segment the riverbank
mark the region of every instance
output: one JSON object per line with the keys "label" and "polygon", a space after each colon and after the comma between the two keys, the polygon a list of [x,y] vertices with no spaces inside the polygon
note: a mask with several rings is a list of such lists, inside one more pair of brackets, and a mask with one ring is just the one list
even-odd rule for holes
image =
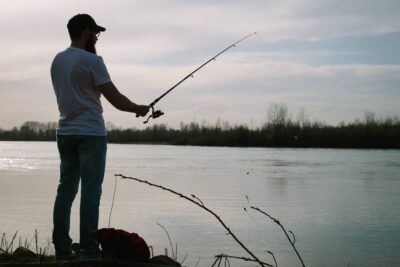
{"label": "riverbank", "polygon": [[78,260],[74,261],[70,261],[50,262],[42,262],[20,263],[16,262],[2,263],[0,261],[0,267],[41,267],[39,266],[48,267],[155,267],[178,266],[176,265],[155,264],[151,263],[126,262],[122,262],[110,260]]}
{"label": "riverbank", "polygon": [[[214,125],[193,122],[188,124],[181,124],[179,129],[172,128],[164,124],[155,124],[143,129],[130,128],[126,129],[111,127],[107,130],[108,142],[120,144],[161,144],[191,146],[253,147],[276,147],[299,148],[365,148],[400,149],[400,141],[398,137],[400,133],[400,121],[397,117],[378,120],[370,119],[363,121],[358,120],[348,123],[342,123],[336,126],[332,126],[319,122],[305,122],[286,120],[282,122],[268,122],[258,128],[252,128],[245,124],[231,126],[227,123],[221,122]],[[9,130],[0,129],[0,141],[55,141],[57,123],[26,122],[22,125]]]}
{"label": "riverbank", "polygon": [[55,261],[54,255],[50,255],[36,254],[27,248],[19,247],[13,253],[9,253],[3,250],[0,251],[0,267],[12,267],[16,266],[21,267],[32,267],[36,266],[55,267],[106,267],[110,266],[114,267],[182,267],[179,263],[168,257],[163,255],[154,256],[146,262],[140,262],[122,261],[106,259],[82,260],[77,259],[68,261]]}

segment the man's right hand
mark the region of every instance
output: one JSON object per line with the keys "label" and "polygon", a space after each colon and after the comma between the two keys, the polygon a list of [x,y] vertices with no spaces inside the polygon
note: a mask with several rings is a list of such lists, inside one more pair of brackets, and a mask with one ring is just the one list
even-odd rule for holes
{"label": "man's right hand", "polygon": [[135,113],[136,113],[137,117],[144,117],[149,111],[150,107],[146,105],[137,105],[137,109]]}

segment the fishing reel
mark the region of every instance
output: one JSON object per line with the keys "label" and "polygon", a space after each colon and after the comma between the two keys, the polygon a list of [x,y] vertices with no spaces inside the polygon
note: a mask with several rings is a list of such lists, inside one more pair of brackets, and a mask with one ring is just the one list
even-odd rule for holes
{"label": "fishing reel", "polygon": [[151,105],[150,107],[151,107],[152,114],[148,117],[146,121],[142,122],[145,124],[149,123],[148,122],[151,118],[155,119],[165,114],[164,113],[164,112],[159,109],[157,110],[154,109],[154,106]]}

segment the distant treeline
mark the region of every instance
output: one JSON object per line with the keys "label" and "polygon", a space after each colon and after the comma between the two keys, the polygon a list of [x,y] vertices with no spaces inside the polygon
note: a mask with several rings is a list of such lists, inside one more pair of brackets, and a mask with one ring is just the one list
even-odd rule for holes
{"label": "distant treeline", "polygon": [[[193,122],[188,124],[181,123],[179,130],[163,124],[155,124],[142,130],[133,128],[129,129],[116,128],[109,125],[108,130],[108,139],[110,143],[138,143],[184,145],[207,146],[268,147],[284,147],[363,148],[400,148],[400,120],[396,117],[390,117],[383,119],[376,119],[373,113],[367,112],[364,119],[348,123],[342,123],[337,126],[332,126],[319,122],[310,122],[303,110],[299,113],[296,120],[291,119],[286,106],[274,104],[269,110],[266,121],[262,127],[253,129],[245,125],[238,125],[232,126],[225,122],[218,122],[214,125]],[[0,130],[0,140],[5,141],[56,141],[55,133],[56,123],[25,122],[21,127],[8,130]]]}

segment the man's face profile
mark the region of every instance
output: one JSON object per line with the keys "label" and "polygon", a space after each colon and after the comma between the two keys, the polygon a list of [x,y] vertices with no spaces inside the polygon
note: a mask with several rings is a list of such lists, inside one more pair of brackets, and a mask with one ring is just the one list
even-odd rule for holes
{"label": "man's face profile", "polygon": [[97,54],[95,45],[97,41],[97,39],[98,33],[91,31],[91,32],[85,43],[85,47],[84,48],[85,50],[94,54]]}

